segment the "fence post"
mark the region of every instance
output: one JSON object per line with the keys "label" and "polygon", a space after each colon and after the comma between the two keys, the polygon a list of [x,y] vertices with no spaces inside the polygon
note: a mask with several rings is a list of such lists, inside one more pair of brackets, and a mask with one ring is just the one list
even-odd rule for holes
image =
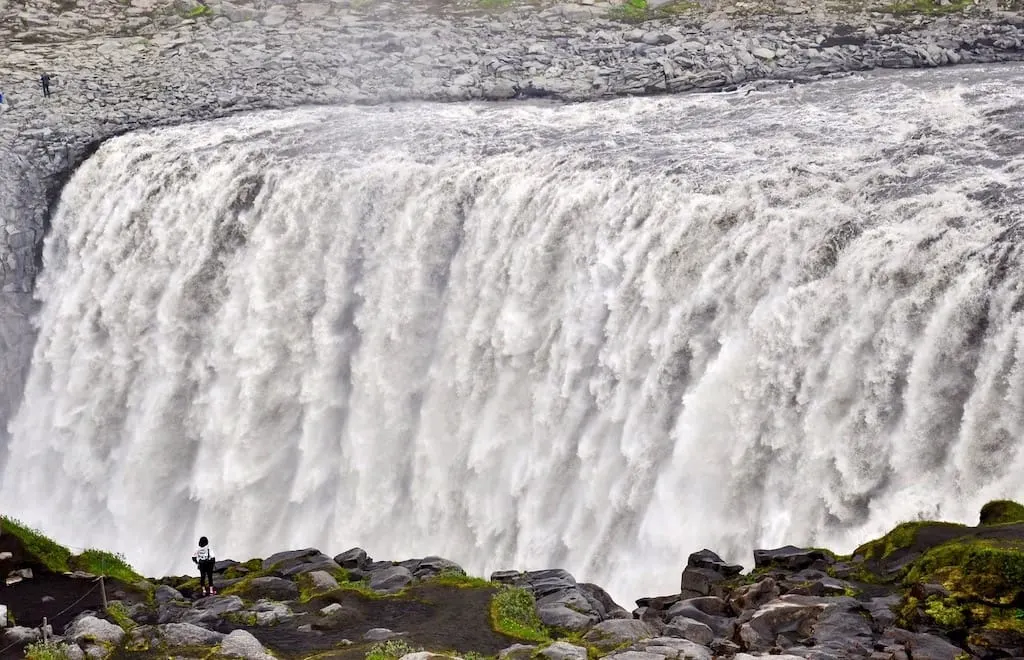
{"label": "fence post", "polygon": [[42,636],[44,644],[49,644],[48,625],[47,617],[43,617],[42,630]]}
{"label": "fence post", "polygon": [[107,597],[105,591],[105,587],[104,578],[101,574],[100,579],[101,592],[102,596],[102,600],[104,611],[106,610],[108,606],[107,601]]}

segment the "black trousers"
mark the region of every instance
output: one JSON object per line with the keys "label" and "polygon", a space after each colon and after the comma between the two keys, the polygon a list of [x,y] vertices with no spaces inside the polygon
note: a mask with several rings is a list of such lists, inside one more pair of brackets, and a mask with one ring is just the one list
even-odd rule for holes
{"label": "black trousers", "polygon": [[212,587],[213,571],[215,562],[210,560],[198,561],[198,565],[200,573],[200,587],[208,586]]}

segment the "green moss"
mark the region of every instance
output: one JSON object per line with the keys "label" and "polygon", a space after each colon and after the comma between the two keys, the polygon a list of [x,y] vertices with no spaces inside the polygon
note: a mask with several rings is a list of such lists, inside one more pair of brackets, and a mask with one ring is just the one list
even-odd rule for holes
{"label": "green moss", "polygon": [[126,632],[130,632],[137,624],[131,618],[126,607],[120,602],[113,602],[106,609],[106,613],[109,618]]}
{"label": "green moss", "polygon": [[989,629],[1004,630],[1012,630],[1024,634],[1024,610],[1017,608],[1000,608],[998,609],[992,609],[989,616],[985,622],[984,627]]}
{"label": "green moss", "polygon": [[1024,506],[1016,502],[1008,500],[997,500],[986,503],[982,508],[980,512],[980,520],[979,524],[983,526],[1013,523],[1020,523],[1024,522]]}
{"label": "green moss", "polygon": [[209,6],[204,5],[200,5],[185,13],[185,18],[197,18],[210,15],[212,11]]}
{"label": "green moss", "polygon": [[544,642],[550,639],[549,632],[539,618],[536,611],[536,605],[533,595],[525,589],[514,587],[505,587],[496,593],[491,602],[490,613],[492,626],[495,631],[520,639],[529,641]]}
{"label": "green moss", "polygon": [[238,625],[243,626],[253,627],[257,625],[257,616],[255,612],[242,611],[238,612],[230,612],[225,615],[226,619]]}
{"label": "green moss", "polygon": [[939,582],[952,594],[964,601],[977,601],[992,605],[1006,605],[1013,602],[1024,590],[1024,542],[986,539],[957,539],[931,548],[911,565],[905,579],[905,584],[932,582]]}
{"label": "green moss", "polygon": [[964,609],[956,603],[955,599],[944,599],[937,597],[932,597],[926,602],[925,613],[937,624],[948,630],[960,628],[964,626],[965,622]]}
{"label": "green moss", "polygon": [[51,571],[58,573],[70,571],[69,561],[72,555],[68,549],[58,544],[37,531],[12,518],[0,515],[0,529],[3,533],[15,536],[33,557]]}
{"label": "green moss", "polygon": [[907,595],[902,600],[899,605],[895,607],[896,621],[897,625],[902,628],[911,629],[919,617],[919,608],[920,604],[917,598],[912,596]]}

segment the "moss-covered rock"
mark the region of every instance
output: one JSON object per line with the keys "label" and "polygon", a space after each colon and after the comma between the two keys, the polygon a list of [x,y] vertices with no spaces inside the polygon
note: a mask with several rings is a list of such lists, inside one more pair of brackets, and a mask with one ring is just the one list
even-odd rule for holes
{"label": "moss-covered rock", "polygon": [[989,502],[983,506],[980,512],[980,519],[979,524],[983,526],[1013,523],[1024,523],[1024,505],[1010,500],[998,500]]}
{"label": "moss-covered rock", "polygon": [[941,584],[956,598],[962,601],[975,601],[996,606],[1018,602],[1024,592],[1024,539],[981,539],[966,537],[940,544],[930,549],[911,564],[904,580],[906,584],[932,582]]}

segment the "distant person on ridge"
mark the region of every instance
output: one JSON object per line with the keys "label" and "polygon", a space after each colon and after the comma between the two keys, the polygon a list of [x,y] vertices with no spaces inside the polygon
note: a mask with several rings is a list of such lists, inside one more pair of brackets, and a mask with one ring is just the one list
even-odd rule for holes
{"label": "distant person on ridge", "polygon": [[44,97],[50,97],[50,91],[49,87],[50,83],[50,76],[44,72],[40,78],[44,95]]}
{"label": "distant person on ridge", "polygon": [[216,560],[213,552],[209,545],[207,537],[203,536],[198,541],[199,546],[192,557],[193,562],[198,566],[200,573],[200,586],[203,591],[203,596],[216,594],[213,585],[213,573],[214,565]]}

